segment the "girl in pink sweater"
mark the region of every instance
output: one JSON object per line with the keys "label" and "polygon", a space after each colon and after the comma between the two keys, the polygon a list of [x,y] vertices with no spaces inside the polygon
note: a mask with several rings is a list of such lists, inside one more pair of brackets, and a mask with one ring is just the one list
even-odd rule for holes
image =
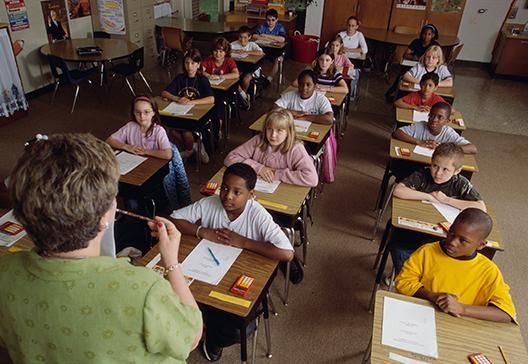
{"label": "girl in pink sweater", "polygon": [[260,135],[255,136],[229,153],[223,162],[227,166],[240,162],[250,165],[261,179],[268,182],[276,180],[290,184],[313,187],[318,184],[318,176],[312,159],[304,147],[303,143],[297,140],[293,116],[288,110],[278,109],[270,112],[267,116]]}

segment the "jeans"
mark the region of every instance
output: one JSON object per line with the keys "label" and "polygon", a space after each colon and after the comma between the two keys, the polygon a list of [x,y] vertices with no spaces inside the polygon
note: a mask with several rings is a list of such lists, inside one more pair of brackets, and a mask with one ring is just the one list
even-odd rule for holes
{"label": "jeans", "polygon": [[192,203],[189,183],[183,162],[177,146],[171,143],[172,153],[172,158],[169,164],[169,173],[164,177],[163,184],[171,209],[174,210],[184,207]]}

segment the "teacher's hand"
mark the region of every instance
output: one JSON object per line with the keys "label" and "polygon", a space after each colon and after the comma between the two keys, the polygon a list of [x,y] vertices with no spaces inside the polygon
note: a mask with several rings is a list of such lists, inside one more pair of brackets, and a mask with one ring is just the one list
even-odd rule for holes
{"label": "teacher's hand", "polygon": [[159,238],[159,248],[161,257],[166,265],[170,265],[178,263],[178,254],[181,237],[181,233],[170,220],[157,216],[152,221],[148,223],[152,236]]}

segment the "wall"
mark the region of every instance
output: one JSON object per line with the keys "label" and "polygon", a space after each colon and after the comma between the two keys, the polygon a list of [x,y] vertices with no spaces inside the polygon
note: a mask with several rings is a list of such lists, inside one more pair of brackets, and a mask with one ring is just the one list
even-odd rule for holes
{"label": "wall", "polygon": [[305,34],[320,36],[321,35],[322,21],[325,1],[323,0],[313,1],[307,8],[305,26]]}
{"label": "wall", "polygon": [[[25,2],[28,14],[30,28],[10,33],[13,41],[20,40],[24,40],[24,49],[17,57],[17,62],[19,69],[24,90],[26,94],[48,85],[51,83],[51,78],[48,64],[46,58],[40,54],[40,48],[44,45],[48,43],[45,24],[40,1],[34,0],[26,0]],[[88,16],[70,21],[70,29],[71,35],[75,38],[85,38],[92,33],[91,16]],[[0,4],[0,22],[8,23],[7,12],[3,0]]]}

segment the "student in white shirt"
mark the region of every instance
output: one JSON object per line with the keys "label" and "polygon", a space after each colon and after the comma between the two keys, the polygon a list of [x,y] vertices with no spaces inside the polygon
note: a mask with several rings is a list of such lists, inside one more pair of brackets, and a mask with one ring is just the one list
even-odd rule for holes
{"label": "student in white shirt", "polygon": [[363,33],[359,32],[358,29],[360,25],[358,18],[354,16],[350,16],[347,20],[347,29],[338,33],[338,34],[342,39],[344,44],[344,48],[345,52],[349,52],[360,53],[364,55],[368,54],[368,49],[366,41]]}
{"label": "student in white shirt", "polygon": [[275,108],[281,108],[288,109],[293,115],[295,119],[301,119],[320,124],[332,124],[334,117],[330,102],[323,93],[317,92],[315,90],[317,79],[317,74],[312,70],[307,69],[302,71],[297,78],[298,84],[298,90],[285,93],[275,102]]}
{"label": "student in white shirt", "polygon": [[[238,40],[231,42],[231,54],[234,59],[237,59],[236,55],[263,55],[264,53],[261,47],[256,42],[250,41],[251,37],[251,33],[250,28],[244,25],[238,30]],[[238,62],[237,66],[241,72],[240,82],[238,89],[239,94],[247,108],[249,105],[249,97],[247,93],[251,81],[253,77],[252,74],[256,69],[255,65],[248,63]]]}

